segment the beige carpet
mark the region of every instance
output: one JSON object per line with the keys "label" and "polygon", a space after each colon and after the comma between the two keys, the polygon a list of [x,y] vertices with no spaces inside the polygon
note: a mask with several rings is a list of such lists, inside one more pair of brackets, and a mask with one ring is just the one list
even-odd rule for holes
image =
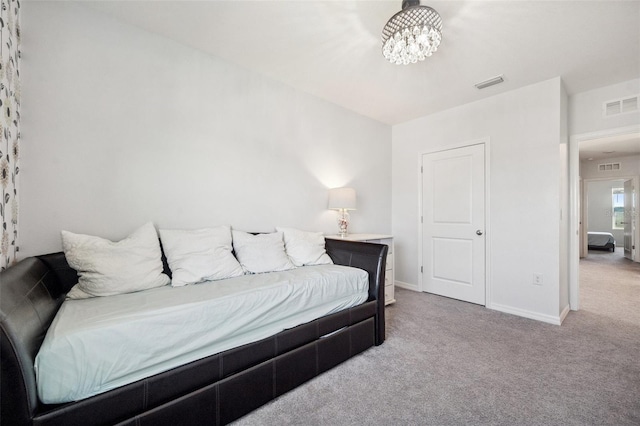
{"label": "beige carpet", "polygon": [[635,324],[640,327],[640,263],[633,262],[623,257],[623,248],[618,247],[615,252],[590,250],[587,257],[580,261],[580,309],[608,317],[612,319],[618,319]]}
{"label": "beige carpet", "polygon": [[640,425],[640,282],[640,266],[602,252],[591,255],[582,262],[581,302],[583,309],[569,314],[561,327],[489,310],[483,307],[429,294],[398,290],[396,304],[387,308],[387,341],[381,346],[372,348],[290,392],[239,420],[238,426],[261,425],[557,425]]}

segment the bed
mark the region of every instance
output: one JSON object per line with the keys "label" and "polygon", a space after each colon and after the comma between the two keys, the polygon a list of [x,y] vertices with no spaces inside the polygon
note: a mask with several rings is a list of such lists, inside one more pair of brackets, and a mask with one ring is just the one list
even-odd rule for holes
{"label": "bed", "polygon": [[2,297],[0,301],[0,344],[2,365],[0,390],[2,423],[9,425],[132,425],[227,424],[370,347],[384,342],[384,277],[387,246],[327,239],[326,249],[334,264],[358,268],[367,272],[367,283],[364,295],[355,305],[340,310],[330,309],[328,314],[250,343],[238,345],[195,360],[186,360],[178,366],[77,401],[61,403],[44,403],[38,396],[34,363],[46,335],[69,290],[77,280],[76,272],[68,265],[63,252],[27,258],[0,274]]}
{"label": "bed", "polygon": [[588,249],[607,250],[611,250],[613,253],[615,250],[615,246],[616,244],[615,239],[612,233],[604,232],[588,232]]}

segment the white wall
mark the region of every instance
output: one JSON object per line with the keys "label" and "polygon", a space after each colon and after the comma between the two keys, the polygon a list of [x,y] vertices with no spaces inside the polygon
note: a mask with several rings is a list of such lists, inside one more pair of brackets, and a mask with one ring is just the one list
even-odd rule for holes
{"label": "white wall", "polygon": [[278,225],[333,233],[337,231],[334,212],[326,210],[327,188],[348,185],[357,189],[359,209],[352,213],[351,231],[390,233],[390,183],[391,128],[180,44],[101,15],[75,2],[22,2],[23,98],[22,102],[21,203],[20,257],[60,250],[59,232],[63,229],[119,239],[148,220],[161,227],[189,228],[225,224],[252,231],[267,231]]}
{"label": "white wall", "polygon": [[[560,201],[560,183],[559,148],[562,130],[562,90],[560,77],[407,122],[393,127],[392,168],[392,231],[395,237],[395,251],[396,280],[415,287],[419,281],[419,207],[420,185],[419,161],[422,153],[445,148],[453,144],[490,137],[490,233],[486,235],[490,240],[490,267],[487,278],[491,291],[491,299],[486,302],[489,307],[549,322],[559,323]],[[544,274],[543,286],[533,285],[533,273]]]}
{"label": "white wall", "polygon": [[609,117],[604,117],[603,112],[603,104],[606,102],[626,97],[640,94],[640,78],[592,90],[575,94],[569,98],[569,129],[570,135],[575,135],[636,125],[640,122],[640,112],[623,114]]}
{"label": "white wall", "polygon": [[[581,161],[580,166],[580,176],[584,179],[604,179],[622,177],[630,177],[640,175],[640,155],[633,155],[635,156],[613,157],[602,160],[585,161]],[[604,163],[620,163],[620,169],[618,170],[598,171],[598,165]]]}

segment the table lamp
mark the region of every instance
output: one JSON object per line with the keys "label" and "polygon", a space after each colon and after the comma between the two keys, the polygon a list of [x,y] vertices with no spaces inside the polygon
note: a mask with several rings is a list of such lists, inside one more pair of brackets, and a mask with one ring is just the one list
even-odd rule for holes
{"label": "table lamp", "polygon": [[339,235],[344,238],[348,233],[349,215],[348,210],[356,210],[356,193],[354,188],[334,188],[329,190],[329,196],[328,209],[337,210],[339,213],[338,219],[339,231]]}

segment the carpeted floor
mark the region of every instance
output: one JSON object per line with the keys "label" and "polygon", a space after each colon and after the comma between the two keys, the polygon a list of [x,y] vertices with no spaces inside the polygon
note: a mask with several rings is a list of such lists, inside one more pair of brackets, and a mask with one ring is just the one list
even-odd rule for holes
{"label": "carpeted floor", "polygon": [[267,425],[640,425],[640,264],[634,264],[612,253],[590,252],[589,256],[581,261],[581,310],[569,314],[562,326],[551,325],[489,310],[483,307],[428,294],[397,290],[397,304],[387,307],[387,340],[382,346],[372,348],[239,420],[237,426]]}
{"label": "carpeted floor", "polygon": [[619,246],[615,252],[590,250],[587,257],[580,261],[580,278],[581,286],[580,309],[608,316],[613,319],[623,319],[640,327],[640,264],[629,261],[623,257],[623,249]]}

